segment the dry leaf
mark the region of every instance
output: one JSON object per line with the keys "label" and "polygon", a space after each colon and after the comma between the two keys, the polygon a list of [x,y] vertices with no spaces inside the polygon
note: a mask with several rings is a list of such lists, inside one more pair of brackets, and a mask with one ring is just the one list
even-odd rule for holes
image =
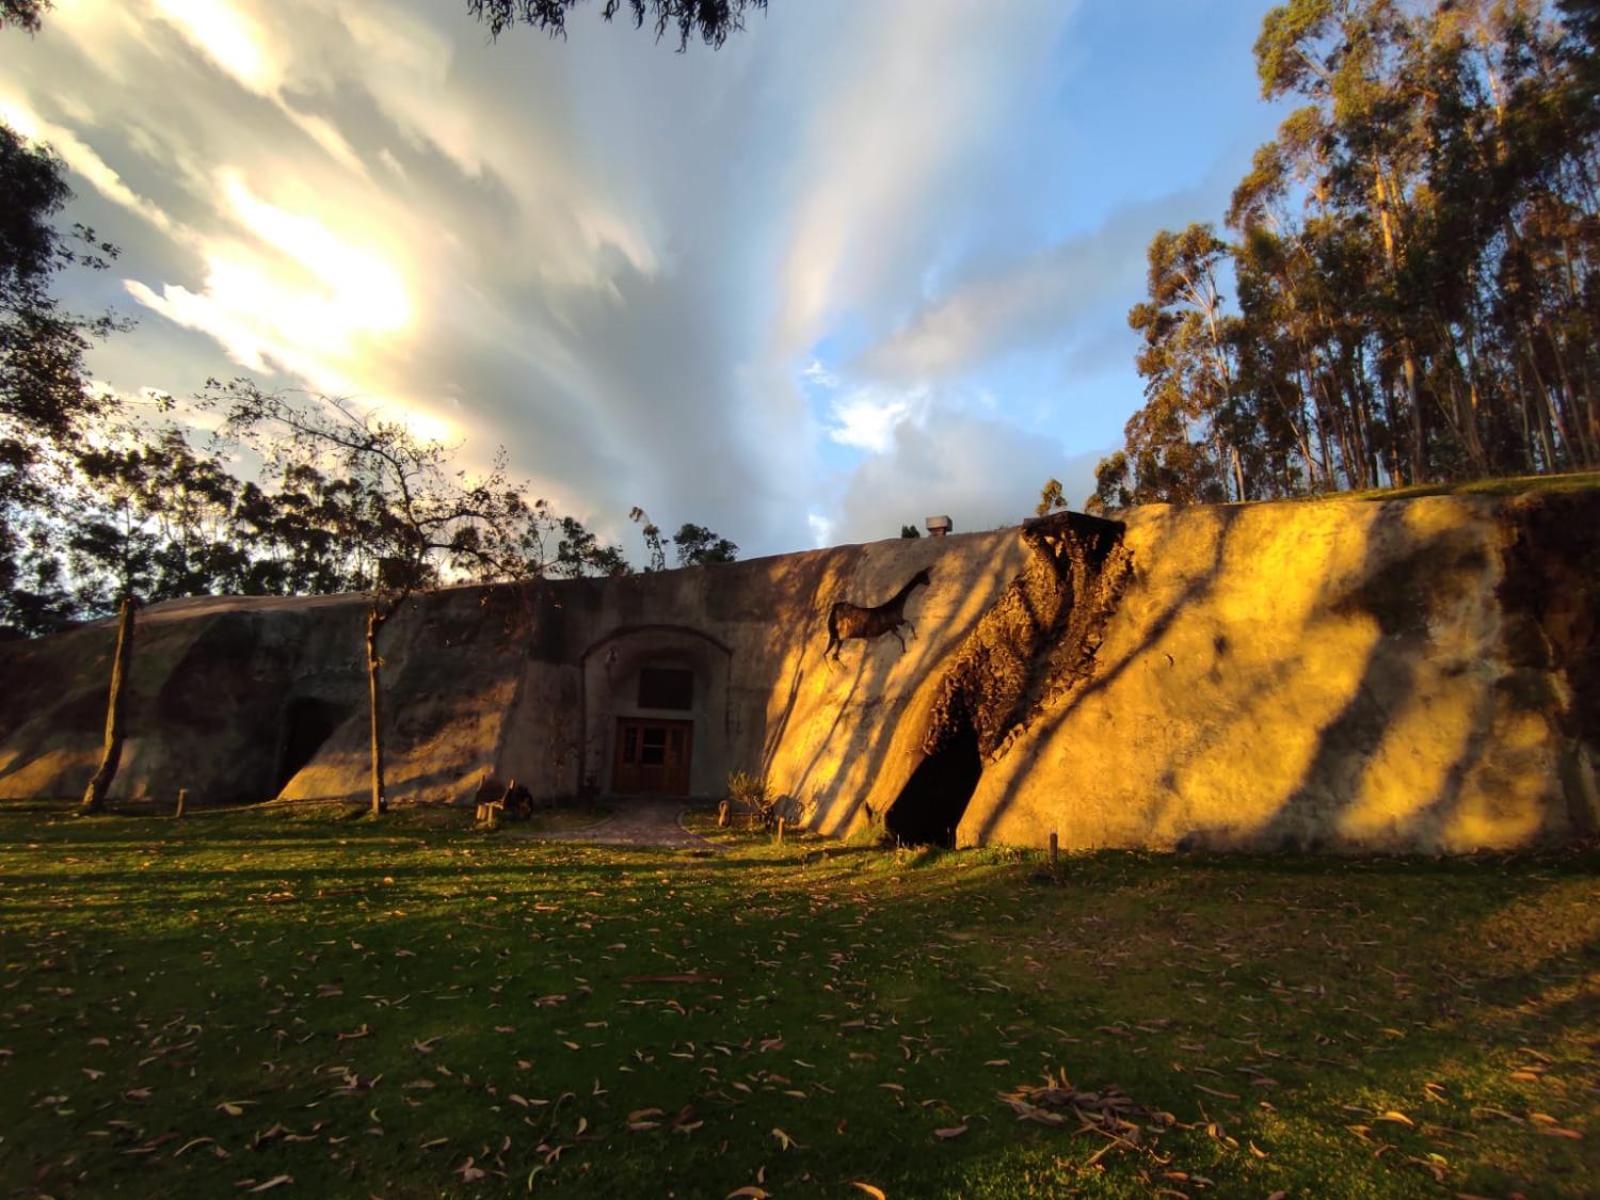
{"label": "dry leaf", "polygon": [[941,1140],[950,1140],[959,1137],[968,1131],[969,1126],[965,1123],[957,1126],[934,1130],[934,1136]]}
{"label": "dry leaf", "polygon": [[852,1186],[876,1200],[886,1200],[886,1195],[881,1189],[873,1185],[860,1181],[852,1181]]}

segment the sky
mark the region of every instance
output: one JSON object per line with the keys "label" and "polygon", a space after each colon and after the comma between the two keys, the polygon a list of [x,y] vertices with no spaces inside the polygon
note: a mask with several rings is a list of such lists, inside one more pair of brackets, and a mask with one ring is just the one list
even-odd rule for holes
{"label": "sky", "polygon": [[1158,229],[1220,218],[1232,188],[1283,114],[1259,100],[1250,51],[1268,0],[777,0],[719,50],[675,45],[580,7],[563,41],[521,28],[491,42],[460,0],[57,0],[39,36],[0,33],[0,118],[61,154],[77,197],[67,212],[122,248],[111,270],[64,277],[60,293],[82,312],[112,308],[136,323],[92,352],[95,378],[127,395],[149,388],[189,397],[214,375],[355,398],[457,447],[465,464],[487,463],[499,446],[536,493],[640,556],[626,513],[637,504],[668,531],[693,520],[737,541],[744,556],[889,537],[933,514],[950,514],[958,532],[1016,523],[1055,476],[1076,508],[1142,397],[1125,313],[1143,294],[1145,248]]}

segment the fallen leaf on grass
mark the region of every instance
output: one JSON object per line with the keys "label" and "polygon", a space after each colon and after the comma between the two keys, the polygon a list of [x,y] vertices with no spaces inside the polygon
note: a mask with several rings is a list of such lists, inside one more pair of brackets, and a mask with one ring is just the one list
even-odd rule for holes
{"label": "fallen leaf on grass", "polygon": [[293,1177],[288,1174],[280,1174],[247,1189],[250,1194],[261,1193],[293,1182]]}
{"label": "fallen leaf on grass", "polygon": [[778,1140],[782,1149],[786,1151],[793,1147],[804,1149],[805,1147],[780,1128],[774,1127],[771,1132],[774,1137]]}
{"label": "fallen leaf on grass", "polygon": [[223,1101],[215,1106],[217,1111],[221,1111],[232,1117],[238,1117],[243,1115],[245,1107],[255,1102],[244,1101],[240,1102],[232,1101]]}
{"label": "fallen leaf on grass", "polygon": [[871,1184],[859,1181],[852,1181],[852,1186],[876,1200],[887,1200],[886,1195],[883,1190]]}
{"label": "fallen leaf on grass", "polygon": [[768,1200],[771,1194],[759,1187],[752,1185],[748,1185],[729,1193],[725,1200],[738,1200],[743,1197],[747,1200]]}
{"label": "fallen leaf on grass", "polygon": [[959,1137],[968,1131],[969,1127],[966,1123],[957,1126],[935,1130],[934,1135],[937,1139],[944,1140],[950,1140]]}

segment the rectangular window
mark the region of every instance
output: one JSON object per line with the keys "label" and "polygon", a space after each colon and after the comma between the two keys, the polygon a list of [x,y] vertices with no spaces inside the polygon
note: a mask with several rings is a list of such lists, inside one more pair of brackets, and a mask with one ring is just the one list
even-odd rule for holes
{"label": "rectangular window", "polygon": [[638,706],[642,708],[673,710],[690,710],[693,706],[693,672],[685,669],[656,667],[646,667],[641,669],[639,676]]}

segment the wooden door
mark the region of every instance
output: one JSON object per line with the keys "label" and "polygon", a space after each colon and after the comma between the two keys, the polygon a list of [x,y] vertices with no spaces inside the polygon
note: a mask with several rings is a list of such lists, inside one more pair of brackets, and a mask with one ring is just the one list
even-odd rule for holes
{"label": "wooden door", "polygon": [[688,795],[693,734],[692,722],[620,717],[618,722],[612,784],[612,790],[619,794]]}

